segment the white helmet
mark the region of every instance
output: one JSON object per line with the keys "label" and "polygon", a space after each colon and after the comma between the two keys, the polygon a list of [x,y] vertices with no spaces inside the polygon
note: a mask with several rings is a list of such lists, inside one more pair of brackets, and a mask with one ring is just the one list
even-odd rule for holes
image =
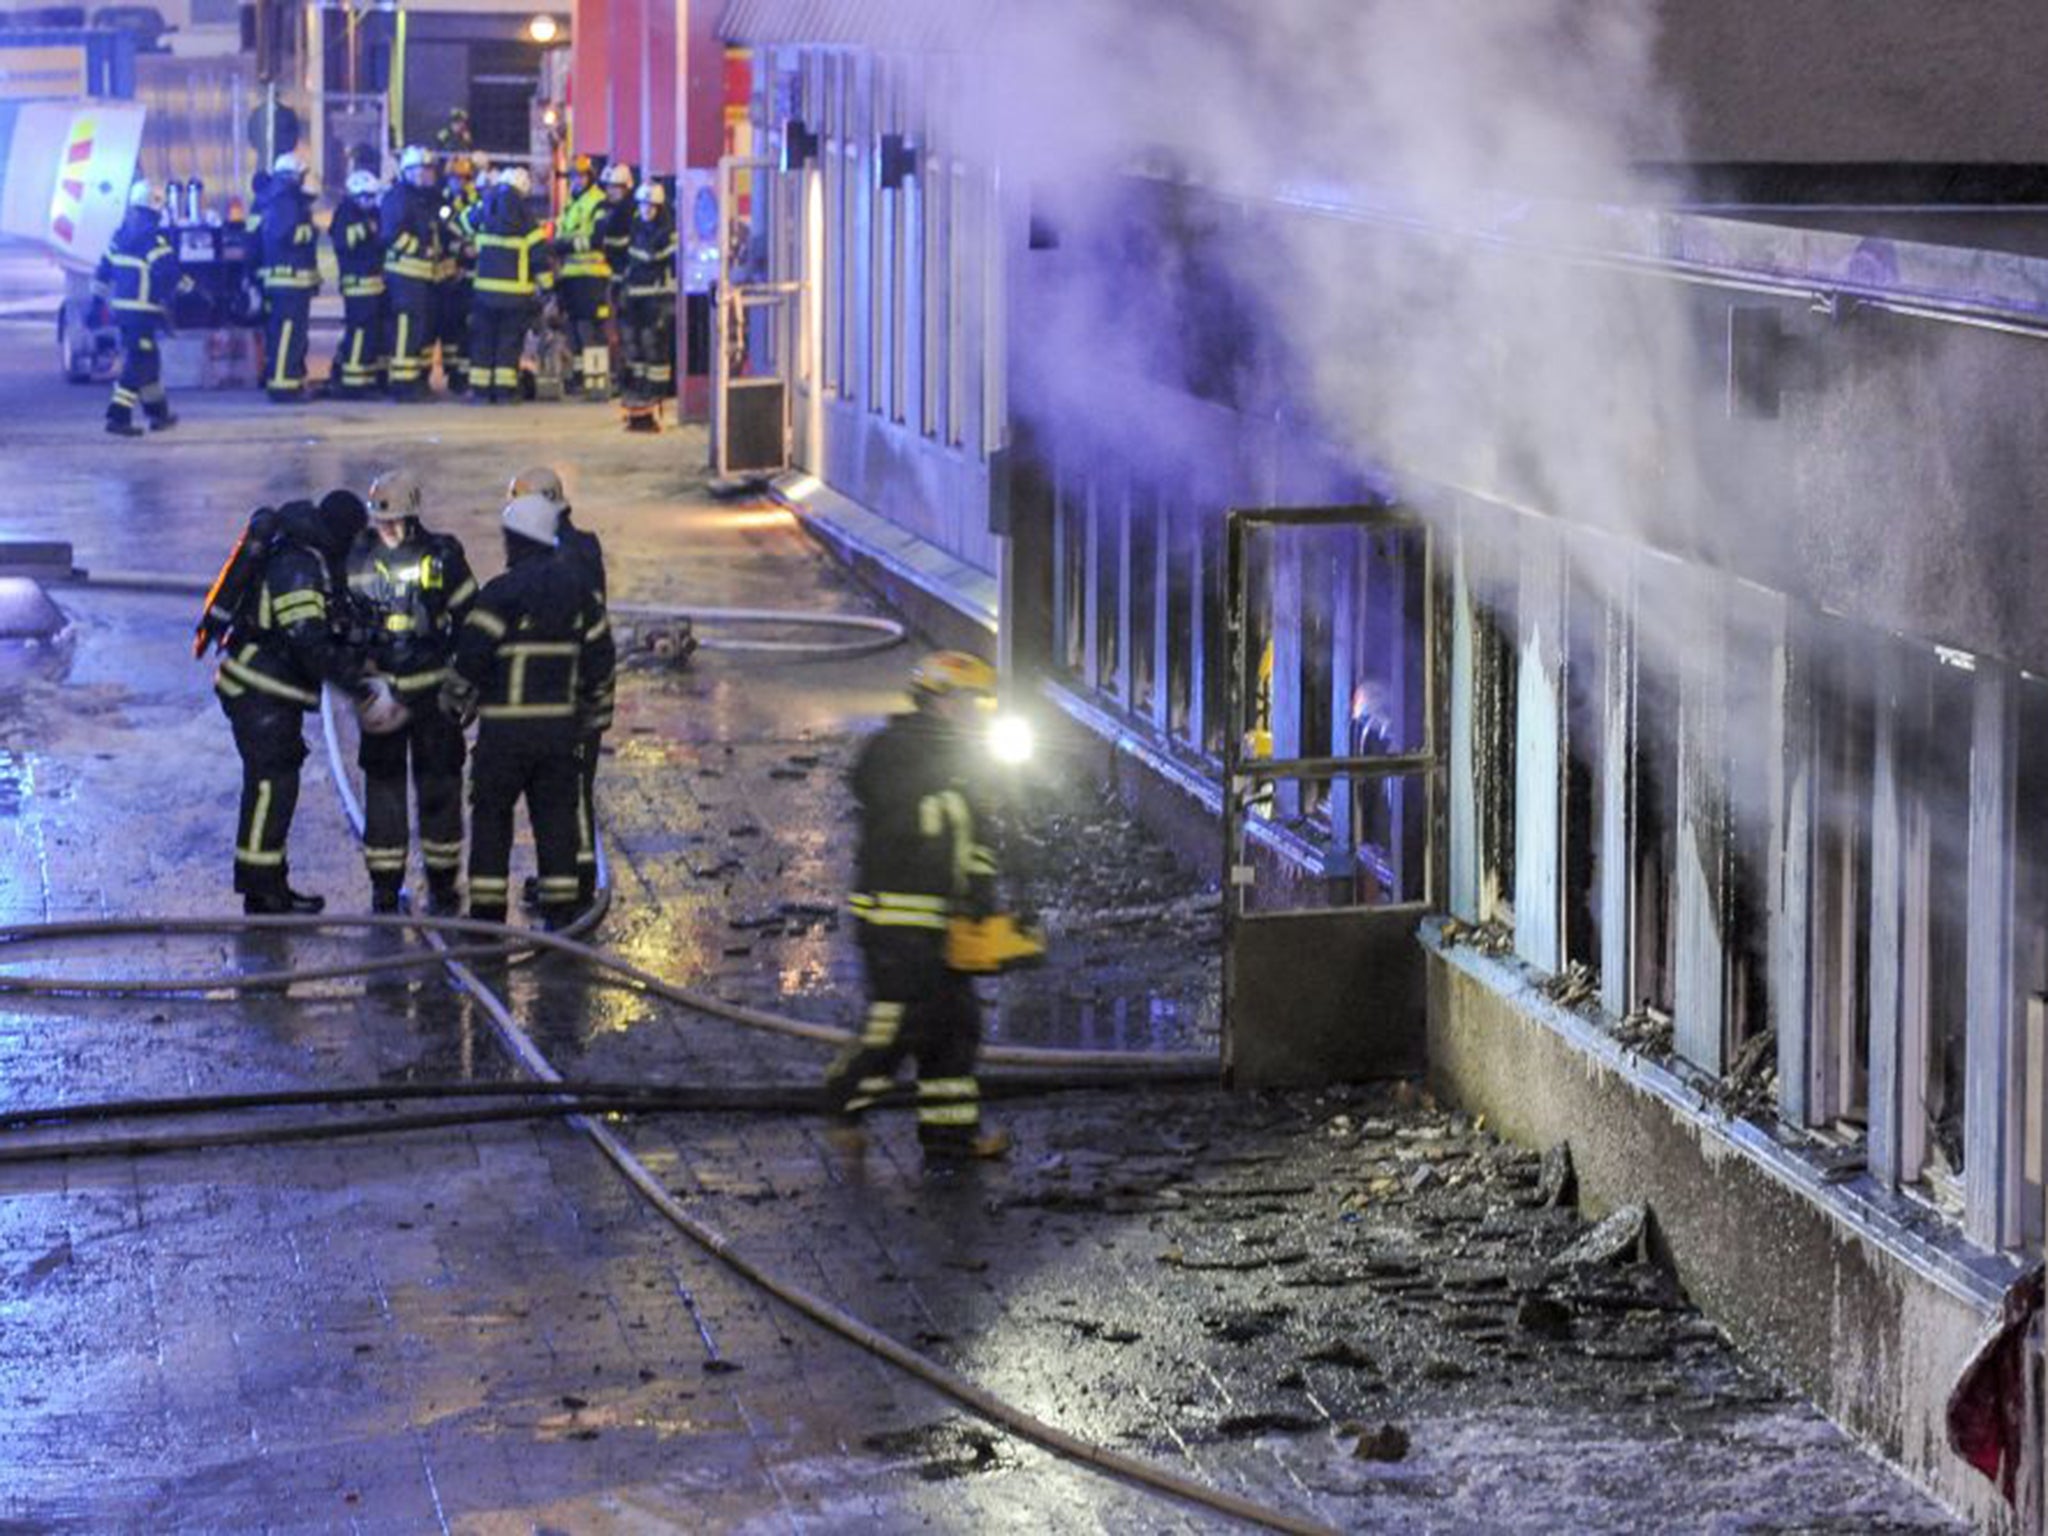
{"label": "white helmet", "polygon": [[509,532],[543,545],[554,547],[558,544],[559,508],[545,497],[537,494],[528,494],[513,499],[504,507],[501,517],[504,528]]}
{"label": "white helmet", "polygon": [[402,469],[384,471],[372,482],[367,499],[368,515],[374,521],[395,521],[418,516],[422,498],[419,482],[411,473]]}
{"label": "white helmet", "polygon": [[634,185],[634,176],[630,167],[622,161],[616,161],[607,166],[601,178],[603,184],[607,187],[618,187],[629,191]]}
{"label": "white helmet", "polygon": [[649,180],[638,187],[635,194],[636,202],[659,207],[664,205],[666,201],[665,189],[659,181]]}
{"label": "white helmet", "polygon": [[379,189],[379,180],[375,173],[367,170],[358,170],[351,173],[347,179],[346,186],[347,194],[352,197],[363,197],[375,195]]}
{"label": "white helmet", "polygon": [[400,167],[401,172],[410,171],[424,167],[432,167],[432,157],[423,145],[408,145],[401,154]]}
{"label": "white helmet", "polygon": [[271,174],[275,177],[303,178],[307,170],[306,161],[295,151],[287,151],[277,156],[273,163]]}
{"label": "white helmet", "polygon": [[562,482],[557,472],[549,466],[535,466],[522,471],[513,478],[508,488],[508,497],[516,499],[528,496],[538,496],[559,507],[567,504]]}
{"label": "white helmet", "polygon": [[502,174],[500,183],[509,187],[522,198],[530,195],[532,188],[531,174],[524,165],[513,165]]}
{"label": "white helmet", "polygon": [[131,208],[144,207],[160,211],[164,205],[163,194],[145,177],[137,177],[130,186],[127,196],[127,206]]}

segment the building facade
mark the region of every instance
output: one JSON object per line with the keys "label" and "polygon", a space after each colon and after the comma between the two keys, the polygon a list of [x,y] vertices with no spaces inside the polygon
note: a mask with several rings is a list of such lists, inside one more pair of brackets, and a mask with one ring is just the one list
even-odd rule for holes
{"label": "building facade", "polygon": [[[1643,205],[1563,212],[1508,199],[1435,222],[1357,191],[1229,184],[1135,158],[1079,221],[1049,216],[974,120],[991,91],[990,14],[733,0],[720,34],[750,57],[757,259],[799,296],[788,336],[793,466],[781,489],[826,536],[956,638],[978,639],[1094,740],[1140,807],[1225,881],[1239,960],[1227,1052],[1242,1082],[1426,1067],[1456,1099],[1531,1145],[1569,1139],[1593,1205],[1650,1204],[1662,1248],[1706,1307],[1861,1435],[1988,1525],[2009,1520],[1992,1489],[1945,1449],[1944,1400],[1971,1348],[2042,1243],[2048,1041],[2048,560],[2036,527],[2048,482],[2048,264],[2027,255],[2025,218],[1916,207],[1889,235],[1883,208],[1790,215]],[[1469,342],[1424,385],[1416,319],[1361,298],[1351,315],[1331,277],[1452,271],[1490,306],[1444,312]],[[1295,1036],[1256,993],[1279,985],[1273,954],[1322,982],[1315,1027]],[[1427,386],[1457,395],[1419,431],[1407,397]],[[1717,59],[1728,39],[1711,27],[1691,41]]]}

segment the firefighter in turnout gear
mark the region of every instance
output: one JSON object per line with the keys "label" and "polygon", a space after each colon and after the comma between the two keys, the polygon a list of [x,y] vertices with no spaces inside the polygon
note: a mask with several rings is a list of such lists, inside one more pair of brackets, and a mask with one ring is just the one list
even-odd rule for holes
{"label": "firefighter in turnout gear", "polygon": [[[579,795],[577,868],[579,906],[586,907],[595,899],[597,869],[594,782],[604,735],[611,729],[614,711],[614,681],[608,678],[593,694],[579,746]],[[607,582],[602,545],[595,533],[575,525],[559,474],[549,467],[540,466],[520,472],[509,485],[508,500],[537,494],[558,509],[558,545],[562,558],[577,565],[598,613],[606,613]],[[528,905],[538,905],[538,885],[529,894]]]}
{"label": "firefighter in turnout gear", "polygon": [[387,290],[389,381],[393,397],[401,400],[423,398],[429,391],[429,368],[435,312],[435,285],[441,262],[440,204],[434,164],[426,149],[414,145],[403,152],[399,177],[384,195],[378,223],[384,244],[384,274]]}
{"label": "firefighter in turnout gear", "polygon": [[604,242],[612,215],[606,187],[599,186],[589,156],[578,156],[571,166],[569,186],[570,199],[561,216],[556,243],[560,264],[560,286],[572,349],[572,365],[567,392],[602,399],[609,395],[610,362],[607,323],[611,317],[611,269]]}
{"label": "firefighter in turnout gear", "polygon": [[347,630],[344,568],[349,546],[366,522],[363,503],[350,493],[336,491],[316,506],[302,500],[259,511],[236,559],[259,562],[238,598],[214,682],[242,762],[243,778],[234,861],[234,886],[249,914],[319,913],[325,901],[293,891],[288,881],[287,839],[299,791],[299,770],[306,756],[302,717],[318,706],[321,684],[333,684],[364,704],[366,729],[388,728],[399,706],[389,686],[366,680],[363,657]]}
{"label": "firefighter in turnout gear", "polygon": [[551,292],[555,278],[548,227],[535,221],[526,202],[532,184],[524,167],[515,166],[492,188],[473,223],[477,255],[471,331],[472,388],[490,403],[520,398],[519,366],[527,333],[535,317],[537,295]]}
{"label": "firefighter in turnout gear", "polygon": [[939,652],[922,660],[912,674],[913,712],[894,716],[862,748],[849,778],[860,816],[852,912],[857,919],[870,999],[861,1035],[829,1070],[825,1097],[851,1123],[894,1083],[894,1073],[906,1057],[916,1057],[918,1136],[927,1158],[996,1157],[1009,1150],[1007,1134],[981,1132],[976,1066],[982,1024],[971,977],[948,962],[948,930],[956,919],[983,919],[995,910],[996,859],[985,842],[987,814],[975,782],[981,771],[975,720],[996,689],[994,669],[966,652]]}
{"label": "firefighter in turnout gear", "polygon": [[161,380],[161,355],[158,338],[169,324],[172,299],[192,286],[181,273],[175,250],[162,228],[161,195],[141,179],[130,188],[127,214],[95,271],[95,295],[112,310],[121,340],[122,367],[107,409],[106,430],[119,436],[141,436],[144,430],[135,423],[135,410],[140,406],[152,430],[163,430],[175,424]]}
{"label": "firefighter in turnout gear", "polygon": [[270,187],[250,223],[257,273],[264,294],[266,364],[265,387],[274,403],[298,402],[305,395],[305,363],[312,302],[320,286],[312,197],[304,190],[305,164],[294,151],[279,156],[273,166]]}
{"label": "firefighter in turnout gear", "polygon": [[449,159],[442,198],[436,211],[440,232],[441,257],[435,287],[435,328],[446,389],[458,394],[481,385],[474,372],[472,343],[474,279],[477,256],[473,227],[484,195],[481,181],[489,175],[486,156],[458,154]]}
{"label": "firefighter in turnout gear", "polygon": [[637,209],[631,228],[625,287],[625,330],[628,374],[627,398],[629,430],[658,431],[659,402],[673,394],[674,374],[677,236],[662,184],[650,181],[641,185],[635,194]]}
{"label": "firefighter in turnout gear", "polygon": [[348,176],[347,195],[335,213],[330,228],[344,303],[344,331],[330,380],[343,398],[361,398],[381,389],[385,382],[385,314],[387,290],[384,274],[385,252],[379,221],[379,186],[375,174],[360,169]]}
{"label": "firefighter in turnout gear", "polygon": [[466,748],[460,727],[436,707],[459,627],[478,591],[459,540],[425,529],[419,519],[421,496],[417,482],[403,471],[390,471],[373,482],[368,499],[369,527],[355,539],[347,560],[347,583],[357,618],[366,630],[369,661],[409,711],[405,727],[385,734],[362,733],[358,761],[365,777],[365,852],[375,912],[397,912],[408,859],[408,757],[417,796],[420,845],[428,883],[428,911],[442,916],[458,912],[462,844],[461,790]]}
{"label": "firefighter in turnout gear", "polygon": [[473,711],[480,721],[471,774],[470,915],[501,923],[507,915],[514,811],[523,796],[533,830],[543,922],[552,929],[568,925],[577,910],[577,748],[613,675],[614,651],[608,620],[594,602],[579,566],[558,552],[558,510],[542,496],[522,496],[502,511],[508,569],[482,588],[461,627],[450,677],[442,690],[441,707],[460,721]]}

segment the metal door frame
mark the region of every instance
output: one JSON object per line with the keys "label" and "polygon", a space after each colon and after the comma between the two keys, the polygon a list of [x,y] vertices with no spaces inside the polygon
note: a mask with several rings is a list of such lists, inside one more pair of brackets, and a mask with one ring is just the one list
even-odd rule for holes
{"label": "metal door frame", "polygon": [[[802,171],[785,171],[777,158],[757,156],[721,158],[717,174],[721,271],[714,310],[712,354],[713,471],[722,478],[732,474],[728,396],[733,390],[773,383],[782,388],[781,451],[775,473],[793,468],[795,400],[802,372],[802,206],[794,190],[801,185]],[[760,281],[739,280],[732,233],[739,205],[738,184],[743,174],[754,177],[753,210],[756,229],[765,217],[768,271]],[[774,368],[769,374],[736,373],[735,364],[749,356],[751,320],[765,310],[776,325]],[[747,473],[762,473],[760,466],[749,466]]]}
{"label": "metal door frame", "polygon": [[[1412,948],[1413,972],[1396,991],[1420,1008],[1423,954],[1412,938],[1418,920],[1439,906],[1447,875],[1445,765],[1448,736],[1445,715],[1448,605],[1440,583],[1434,530],[1425,518],[1396,506],[1233,509],[1226,513],[1224,608],[1225,659],[1222,1019],[1226,1073],[1241,1086],[1417,1071],[1421,1066],[1421,1018],[1395,1020],[1371,1052],[1318,1052],[1312,1040],[1298,1052],[1256,1037],[1290,1006],[1303,1018],[1334,999],[1315,991],[1344,985],[1361,965],[1381,966]],[[1310,527],[1392,529],[1420,534],[1422,547],[1424,742],[1419,751],[1371,757],[1253,758],[1245,752],[1258,659],[1251,655],[1246,541],[1254,529]],[[1374,906],[1359,905],[1295,912],[1247,912],[1245,898],[1257,875],[1248,848],[1247,810],[1260,787],[1289,779],[1346,777],[1375,780],[1419,774],[1426,788],[1422,900]],[[1302,991],[1286,999],[1250,996],[1247,969],[1267,982],[1286,969],[1265,963],[1291,939],[1326,957],[1329,963],[1292,969]]]}

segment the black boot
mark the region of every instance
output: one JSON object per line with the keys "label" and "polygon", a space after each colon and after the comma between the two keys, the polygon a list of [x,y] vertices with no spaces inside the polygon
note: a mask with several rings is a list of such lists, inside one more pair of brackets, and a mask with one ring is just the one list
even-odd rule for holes
{"label": "black boot", "polygon": [[458,916],[461,910],[461,898],[459,886],[456,880],[451,877],[445,880],[431,879],[427,907],[428,914],[436,916]]}
{"label": "black boot", "polygon": [[277,890],[244,894],[244,910],[246,915],[315,915],[324,911],[324,897],[300,893],[285,887]]}
{"label": "black boot", "polygon": [[401,885],[394,882],[375,881],[372,887],[371,910],[373,914],[394,914],[401,911]]}

